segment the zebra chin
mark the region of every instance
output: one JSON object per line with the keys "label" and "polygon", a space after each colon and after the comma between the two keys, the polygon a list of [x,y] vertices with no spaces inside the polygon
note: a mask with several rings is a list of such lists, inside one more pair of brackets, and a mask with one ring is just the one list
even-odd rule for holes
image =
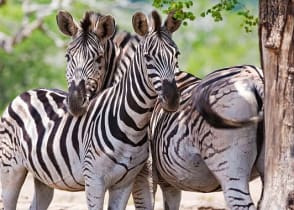
{"label": "zebra chin", "polygon": [[177,87],[175,80],[174,79],[171,83],[167,80],[163,80],[162,85],[162,93],[159,97],[159,100],[162,108],[167,112],[174,112],[178,110],[180,103],[180,93]]}
{"label": "zebra chin", "polygon": [[90,100],[86,99],[81,100],[74,97],[67,97],[67,107],[70,114],[76,117],[78,117],[82,116],[86,112],[89,105],[89,101]]}
{"label": "zebra chin", "polygon": [[76,84],[73,82],[71,82],[69,89],[67,98],[66,103],[67,101],[67,106],[68,110],[73,116],[78,117],[82,115],[86,112],[90,102],[90,97],[87,93],[86,89],[85,88],[85,83],[83,79],[78,85],[74,85]]}

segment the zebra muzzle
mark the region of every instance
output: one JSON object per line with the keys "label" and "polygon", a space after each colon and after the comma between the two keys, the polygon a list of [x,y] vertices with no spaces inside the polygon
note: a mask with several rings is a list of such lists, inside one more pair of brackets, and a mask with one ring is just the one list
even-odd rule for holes
{"label": "zebra muzzle", "polygon": [[90,96],[89,92],[88,94],[85,87],[85,82],[86,81],[82,80],[76,85],[77,84],[73,81],[71,82],[69,88],[67,99],[67,103],[69,111],[73,116],[78,116],[76,117],[83,115],[86,111],[89,104]]}
{"label": "zebra muzzle", "polygon": [[168,112],[174,112],[178,110],[180,102],[180,93],[177,87],[175,80],[172,81],[164,80],[162,82],[162,93],[159,97],[160,102],[163,109]]}

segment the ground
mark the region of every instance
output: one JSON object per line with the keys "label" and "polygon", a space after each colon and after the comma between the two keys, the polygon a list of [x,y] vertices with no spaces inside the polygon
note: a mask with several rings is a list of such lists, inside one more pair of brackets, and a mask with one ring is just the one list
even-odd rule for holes
{"label": "ground", "polygon": [[[180,210],[221,210],[226,209],[224,200],[222,192],[203,194],[205,193],[183,192],[181,206]],[[84,192],[68,192],[57,190],[56,189],[53,200],[48,210],[87,210],[85,196]],[[28,176],[26,181],[23,187],[19,198],[17,210],[25,210],[29,209],[30,201],[32,200],[33,192],[33,184],[32,177]],[[250,182],[250,188],[255,204],[258,201],[261,189],[260,180],[258,179]],[[156,199],[155,210],[162,210],[163,208],[161,193],[159,190],[156,195]],[[133,203],[131,198],[126,210],[135,210]],[[2,206],[0,199],[0,210]]]}

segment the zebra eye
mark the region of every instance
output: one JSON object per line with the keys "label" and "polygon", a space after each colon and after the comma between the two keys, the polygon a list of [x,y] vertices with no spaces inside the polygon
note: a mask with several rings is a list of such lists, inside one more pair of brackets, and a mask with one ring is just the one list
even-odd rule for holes
{"label": "zebra eye", "polygon": [[144,56],[148,63],[149,62],[152,60],[152,59],[150,55],[146,54],[144,54]]}
{"label": "zebra eye", "polygon": [[70,58],[69,54],[66,54],[65,57],[67,62],[71,61],[70,60]]}
{"label": "zebra eye", "polygon": [[98,55],[96,59],[96,61],[97,63],[101,63],[103,56],[102,55]]}

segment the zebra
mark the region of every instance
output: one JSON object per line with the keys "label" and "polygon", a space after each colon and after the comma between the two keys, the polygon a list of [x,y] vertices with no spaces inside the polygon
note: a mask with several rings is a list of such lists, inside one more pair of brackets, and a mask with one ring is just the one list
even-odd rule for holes
{"label": "zebra", "polygon": [[[191,76],[190,82],[186,79],[178,86],[181,96],[181,105],[176,113],[164,113],[157,103],[150,123],[150,134],[153,168],[154,183],[160,185],[163,195],[165,209],[174,210],[179,208],[181,197],[181,190],[201,192],[212,192],[222,190],[228,207],[233,210],[246,209],[255,210],[254,204],[250,196],[248,182],[258,176],[258,171],[263,178],[263,163],[264,155],[262,122],[259,122],[260,117],[256,117],[263,107],[264,86],[263,74],[261,70],[255,66],[245,65],[225,68],[214,71],[201,80]],[[212,123],[219,128],[212,127],[208,118],[216,113],[220,113],[215,120],[220,118],[235,119],[230,122],[217,120]],[[211,109],[205,108],[209,103]],[[233,127],[241,127],[234,129],[227,129]],[[215,112],[204,112],[213,110]],[[207,102],[199,104],[199,102]],[[201,112],[197,112],[199,108]]]}
{"label": "zebra", "polygon": [[[127,70],[130,64],[140,40],[140,36],[138,35],[123,31],[118,31],[116,30],[113,36],[112,41],[115,46],[112,48],[112,42],[109,42],[107,46],[108,48],[108,53],[106,57],[108,59],[106,63],[108,63],[108,69],[104,78],[104,82],[104,84],[101,89],[105,89],[113,85],[118,83],[123,76]],[[154,201],[154,195],[153,195],[151,163],[147,162],[144,166],[142,170],[136,178],[132,192],[134,202],[136,209],[153,209]],[[85,102],[83,107],[79,111],[79,115],[84,114],[87,108],[88,103],[86,104]],[[79,91],[84,98],[89,98],[86,96],[86,92]],[[99,77],[98,81],[103,79],[103,78]],[[54,95],[54,92],[49,93]],[[91,97],[90,101],[94,97]],[[76,70],[74,68],[73,72]]]}
{"label": "zebra", "polygon": [[112,59],[111,52],[107,51],[112,49],[113,42],[111,39],[115,31],[115,22],[113,17],[109,15],[104,16],[93,12],[92,11],[86,12],[84,17],[80,24],[81,25],[76,24],[70,13],[66,11],[59,11],[56,17],[57,24],[61,32],[66,35],[72,37],[72,41],[68,45],[66,53],[67,64],[66,79],[68,83],[68,91],[69,93],[67,97],[66,104],[70,113],[75,116],[80,116],[85,113],[91,99],[97,95],[104,86],[105,81],[108,81],[109,74],[106,70],[111,67],[116,69],[116,66],[111,64],[115,63]]}
{"label": "zebra", "polygon": [[[109,190],[109,209],[124,209],[131,190],[134,178],[143,166],[148,156],[147,128],[154,104],[158,96],[162,107],[169,111],[175,111],[178,106],[179,95],[174,79],[174,72],[178,69],[177,62],[178,50],[170,35],[178,29],[180,22],[171,18],[167,19],[162,28],[160,17],[157,12],[152,12],[153,27],[149,27],[147,17],[141,13],[136,13],[133,18],[133,25],[136,32],[143,37],[130,66],[130,70],[117,85],[110,88],[91,100],[86,113],[79,117],[74,117],[68,112],[64,103],[64,93],[57,94],[58,91],[43,90],[43,95],[39,92],[29,91],[22,94],[11,102],[1,118],[0,156],[1,160],[1,178],[3,183],[9,183],[3,190],[4,209],[15,209],[18,193],[27,172],[33,173],[36,185],[39,186],[38,198],[34,197],[33,209],[46,209],[50,202],[53,192],[52,187],[71,191],[86,190],[88,209],[101,209],[103,203],[105,190]],[[42,118],[38,112],[31,102],[43,98],[51,98],[47,104],[40,104],[43,110]],[[40,121],[23,122],[22,119],[27,119],[34,114]],[[69,88],[69,92],[74,91],[78,86],[76,81],[71,81],[74,88]],[[31,126],[36,133],[30,134],[28,126]],[[53,132],[45,132],[44,126]],[[53,114],[53,107],[59,110]],[[62,137],[57,141],[53,140],[58,136]],[[136,114],[131,116],[127,113]]]}
{"label": "zebra", "polygon": [[[236,119],[228,118],[223,116],[212,108],[212,104],[210,104],[210,95],[216,95],[214,88],[219,85],[222,85],[224,81],[222,80],[218,81],[220,75],[212,75],[217,78],[212,79],[210,74],[206,79],[195,88],[192,95],[193,100],[191,105],[199,114],[203,116],[208,123],[212,126],[216,128],[238,128],[243,127],[249,125],[253,123],[258,123],[263,120],[263,107],[259,108],[259,112],[257,115],[244,118],[245,119]],[[226,78],[232,79],[234,75],[240,73],[232,71],[232,75],[225,75]],[[258,86],[259,90],[253,90],[256,91],[263,92],[263,86]],[[258,102],[260,107],[263,103],[260,98]],[[260,79],[264,80],[263,79],[263,75],[261,73]],[[238,88],[237,91],[242,92]],[[256,98],[259,99],[259,97]]]}
{"label": "zebra", "polygon": [[[212,109],[208,99],[212,90],[223,83],[224,83],[224,80],[217,81],[221,78],[219,74],[224,74],[226,69],[221,69],[209,74],[200,84],[200,79],[186,72],[182,71],[177,72],[175,76],[176,82],[181,94],[181,101],[184,111],[181,111],[178,118],[181,122],[181,115],[189,115],[190,111],[191,99],[192,101],[192,105],[207,122],[207,123],[216,128],[237,128],[259,122],[263,119],[263,115],[262,102],[260,97],[255,97],[258,101],[259,112],[258,115],[247,118],[237,119],[229,119],[220,115]],[[262,147],[261,153],[260,151],[257,165],[262,179],[263,177],[263,168],[264,148],[262,144],[263,134],[261,122],[259,124],[257,134],[259,138],[257,142],[258,146],[258,151]],[[240,76],[239,71],[235,71],[234,68],[244,68],[241,66],[226,68],[233,71],[229,74],[225,74],[225,79],[231,79],[236,80],[241,83],[246,75],[244,74]],[[154,199],[156,189],[151,189],[142,184],[137,186],[137,190],[142,192],[146,195],[149,190]],[[248,66],[257,69],[257,73],[261,75],[257,79],[258,82],[263,81],[263,76],[261,70],[253,66]],[[113,72],[117,82],[119,79],[125,72]],[[145,207],[147,203],[141,196],[136,200],[140,199],[142,200],[141,205]],[[259,84],[258,89],[263,98],[263,86]],[[158,105],[154,111],[154,116],[158,116],[155,114],[160,111],[160,106]],[[153,126],[157,126],[159,121],[154,120]],[[149,171],[145,176],[152,176]],[[145,167],[145,174],[149,169],[149,164],[146,170]],[[254,170],[253,178],[257,176]],[[132,53],[132,48],[127,51]],[[157,155],[152,150],[152,155]],[[247,65],[243,67],[247,69]],[[188,116],[187,120],[191,120]],[[156,188],[156,184],[152,188]],[[178,199],[178,207],[180,201]],[[173,203],[169,201],[165,203]],[[210,78],[214,76],[214,79]],[[177,115],[175,113],[171,115]],[[154,181],[158,183],[158,180]]]}
{"label": "zebra", "polygon": [[[86,12],[83,19],[78,26],[73,19],[70,13],[61,10],[56,17],[58,26],[61,32],[68,36],[72,36],[72,40],[69,44],[66,52],[67,64],[67,73],[66,78],[70,88],[70,84],[75,71],[84,72],[82,76],[85,78],[89,78],[89,82],[85,86],[82,93],[79,92],[81,100],[85,102],[81,110],[84,109],[80,114],[84,111],[91,98],[95,97],[106,85],[107,77],[107,66],[115,61],[110,55],[109,49],[112,49],[113,42],[111,39],[115,30],[115,24],[114,19],[110,16],[104,16],[90,12]],[[48,131],[47,136],[42,138],[52,138],[57,127],[52,129],[53,123],[58,121],[60,117],[66,112],[71,111],[66,102],[67,95],[64,91],[57,90],[36,89],[38,90],[29,91],[24,93],[12,101],[7,111],[18,112],[10,108],[15,104],[23,110],[22,105],[25,105],[25,98],[29,99],[28,107],[33,111],[24,113],[27,117],[26,119],[22,118],[25,122],[32,123],[32,125],[23,125],[23,129],[27,129],[29,133],[38,134],[40,127],[37,126],[42,116],[48,116],[47,123],[44,123],[43,131]],[[47,190],[39,180],[35,179],[35,185],[36,193],[33,200],[32,208],[44,198],[48,196],[48,200],[45,199],[45,206],[50,203],[53,195],[53,191]],[[10,135],[9,132],[16,132],[12,121],[15,120],[13,116],[3,118],[1,125],[1,131],[0,135],[5,139],[5,135]],[[9,197],[8,204],[11,201],[11,209],[14,209],[21,186],[25,178],[25,173],[20,173],[19,181],[15,190],[13,188]],[[0,141],[1,159],[6,156],[4,143]],[[49,193],[45,196],[36,197],[43,190]],[[10,209],[5,203],[5,208]],[[57,170],[61,176],[60,169]],[[26,143],[31,144],[31,142]]]}
{"label": "zebra", "polygon": [[[124,73],[123,71],[121,72],[118,73],[120,74],[116,74],[116,71],[115,73],[116,81],[113,83],[116,83],[121,78]],[[146,189],[142,189],[142,186],[138,186],[137,188],[142,192],[146,191]],[[202,115],[207,119],[208,119],[209,124],[210,122],[209,123],[210,118],[205,117],[203,112],[201,112]],[[201,102],[197,100],[193,100],[197,102],[196,104],[195,102],[195,105],[199,105],[201,103],[197,103],[199,102]],[[133,49],[129,50],[127,51],[130,52],[134,51],[134,49]],[[181,74],[185,75],[184,71],[183,73],[182,71]],[[178,81],[177,76],[176,74],[176,81]],[[228,126],[227,124],[224,126]],[[198,91],[193,91],[196,92]],[[208,106],[203,106],[206,107]],[[127,65],[126,63],[125,65]],[[180,78],[179,80],[181,80]],[[226,123],[228,123],[227,121]],[[214,126],[216,126],[215,124]],[[250,122],[251,124],[251,121]],[[136,201],[135,202],[136,204]]]}
{"label": "zebra", "polygon": [[[211,80],[205,79],[201,85],[196,85],[197,91],[193,91],[195,94],[191,97],[194,97],[193,101],[193,105],[196,109],[205,119],[208,123],[214,127],[221,128],[232,128],[239,127],[260,121],[262,116],[256,116],[252,117],[248,120],[238,120],[226,119],[222,116],[221,118],[216,112],[213,111],[207,101],[209,94],[208,88],[215,87],[211,84],[210,86]],[[175,76],[178,88],[180,88],[182,93],[186,92],[185,88],[191,88],[200,81],[198,78],[188,73],[182,71],[178,71]],[[136,187],[136,191],[144,192],[142,193],[146,195],[141,195],[135,199],[136,208],[143,206],[148,206],[150,203],[150,198],[144,201],[144,196],[149,195],[154,192],[149,192],[151,187],[146,187],[146,184],[142,186],[142,180],[140,180]],[[113,71],[114,80],[111,81],[116,84],[121,78],[122,76],[126,72],[127,68],[123,68],[118,71]],[[139,41],[137,36],[133,36],[133,45],[129,48],[125,48],[124,51],[129,53],[128,58],[132,57],[132,53],[135,51],[135,47]],[[143,179],[146,183],[146,178],[146,177],[151,176],[149,166],[150,162],[148,165],[144,170],[144,174]],[[188,94],[181,95],[182,102],[190,98],[190,91],[188,91]],[[239,75],[234,76],[239,72],[235,71],[229,77],[227,74],[226,78],[230,78],[237,79]],[[259,168],[262,168],[262,164],[261,158],[259,158]],[[122,41],[114,41],[119,43],[121,42],[126,43],[125,39]],[[124,66],[128,66],[129,63],[124,62]],[[212,74],[217,77],[220,75],[214,73]],[[204,95],[206,100],[205,102],[203,99]],[[126,35],[129,37],[132,35],[128,34]],[[153,193],[153,200],[155,195]],[[258,157],[264,157],[261,155]],[[261,173],[264,170],[260,170]],[[142,200],[139,203],[138,200]],[[260,132],[260,127],[258,131]],[[259,113],[262,115],[262,112]],[[189,96],[187,99],[187,95]],[[259,135],[263,135],[259,133]],[[188,109],[184,110],[187,111]],[[205,81],[208,80],[208,82]],[[133,195],[134,198],[134,192]]]}
{"label": "zebra", "polygon": [[[104,79],[102,89],[105,89],[119,82],[127,71],[135,52],[138,45],[141,39],[139,35],[133,34],[129,32],[116,30],[113,36],[112,41],[115,46],[111,49],[111,41],[109,45],[108,43],[109,52],[107,56],[108,60],[108,69]],[[154,198],[152,182],[152,166],[149,160],[144,166],[142,170],[138,175],[135,180],[134,186],[132,192],[134,202],[136,209],[153,209],[154,202]],[[87,104],[84,103],[79,115],[84,114],[87,108]],[[84,98],[87,98],[86,93],[82,92]],[[55,94],[54,92],[50,92],[51,96]],[[48,103],[45,101],[40,101],[43,103]],[[46,91],[44,88],[42,91]],[[60,94],[59,97],[63,97]],[[100,80],[102,79],[100,76]],[[48,100],[50,101],[50,97]]]}
{"label": "zebra", "polygon": [[[99,14],[97,14],[97,17],[91,18],[94,15],[93,12],[87,12],[80,26],[75,26],[72,16],[68,12],[60,11],[57,17],[57,22],[60,29],[66,35],[71,35],[64,26],[69,26],[72,28],[79,28],[81,31],[75,36],[67,49],[67,56],[68,62],[72,62],[74,64],[68,64],[67,67],[72,67],[67,70],[71,72],[66,75],[72,76],[77,68],[80,72],[82,70],[76,67],[81,62],[80,66],[85,66],[84,63],[88,64],[87,67],[96,66],[94,65],[89,65],[90,61],[96,62],[96,58],[101,57],[105,57],[105,62],[109,69],[104,73],[101,69],[105,71],[105,67],[94,69],[92,76],[95,72],[103,76],[96,78],[92,77],[97,80],[97,83],[102,82],[103,78],[105,83],[99,86],[102,90],[118,82],[122,74],[127,70],[122,68],[127,68],[140,40],[139,36],[124,32],[116,32],[112,40],[108,40],[107,47],[103,51],[107,53],[106,55],[98,55],[99,51],[94,49],[100,49],[100,42],[94,41],[95,42],[82,41],[89,36],[97,36],[95,32],[92,28],[88,29],[86,24],[89,23],[89,26],[94,26],[98,20]],[[47,115],[51,114],[53,119],[56,113],[62,113],[68,109],[63,103],[66,103],[67,94],[59,90],[36,89],[29,92],[27,94],[38,95],[31,102],[30,106],[36,108],[39,113],[44,113],[44,109],[39,107],[40,103],[44,106],[51,106],[51,104],[58,104],[57,109],[53,107]],[[143,186],[144,189],[147,184],[147,189],[151,183],[150,178],[151,178],[150,171],[151,166],[148,162],[136,179],[133,190],[133,196],[136,209],[150,209],[154,199],[150,190],[140,190]],[[41,183],[36,183],[36,194],[32,206],[35,206],[34,202],[43,202],[41,201],[36,201],[36,198],[42,198],[42,196],[37,197],[39,190]],[[23,121],[38,121],[38,116],[28,114],[26,119]],[[90,52],[84,45],[89,43],[94,45],[88,48],[96,51]],[[83,57],[83,60],[77,60],[81,57],[78,53],[84,53],[81,55],[88,55]],[[82,110],[86,110],[87,106],[85,102]],[[50,200],[45,202],[49,205],[51,199],[49,195]],[[115,71],[116,78],[112,78],[114,73]],[[119,65],[120,60],[122,60],[122,65]],[[83,35],[83,34],[91,33],[87,36]],[[45,123],[44,126],[45,127],[50,125]],[[49,133],[53,131],[48,128]],[[90,39],[95,41],[95,37]],[[70,60],[68,55],[72,55]],[[56,139],[62,138],[54,136]],[[85,90],[84,92],[79,94],[85,94]],[[89,19],[91,22],[85,19]],[[81,69],[85,70],[86,68]]]}

